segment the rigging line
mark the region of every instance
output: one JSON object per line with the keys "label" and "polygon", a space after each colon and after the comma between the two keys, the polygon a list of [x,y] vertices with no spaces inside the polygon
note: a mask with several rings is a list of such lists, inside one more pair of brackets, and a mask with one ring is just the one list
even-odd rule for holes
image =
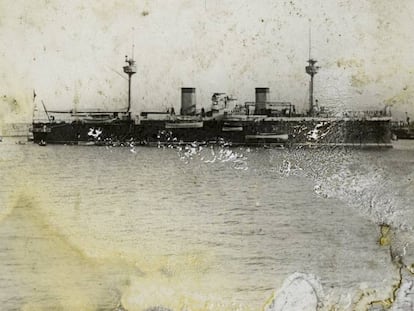
{"label": "rigging line", "polygon": [[128,80],[128,78],[126,77],[118,71],[108,66],[105,66],[106,68],[112,71],[117,74],[121,77],[126,80]]}

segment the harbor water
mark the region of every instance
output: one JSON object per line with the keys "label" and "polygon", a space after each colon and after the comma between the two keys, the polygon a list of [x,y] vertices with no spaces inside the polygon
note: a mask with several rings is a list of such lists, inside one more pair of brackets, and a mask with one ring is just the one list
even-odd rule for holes
{"label": "harbor water", "polygon": [[363,309],[362,297],[383,300],[390,296],[393,286],[398,280],[398,272],[390,257],[390,250],[378,243],[381,223],[389,225],[400,238],[408,264],[414,263],[413,249],[414,199],[414,141],[399,141],[391,150],[323,149],[277,149],[194,146],[183,148],[114,147],[17,144],[15,140],[5,138],[0,145],[0,302],[2,310],[125,310],[221,310],[261,310],[278,291],[286,278],[297,272],[313,275],[320,281],[324,292],[324,309],[334,306],[339,310]]}

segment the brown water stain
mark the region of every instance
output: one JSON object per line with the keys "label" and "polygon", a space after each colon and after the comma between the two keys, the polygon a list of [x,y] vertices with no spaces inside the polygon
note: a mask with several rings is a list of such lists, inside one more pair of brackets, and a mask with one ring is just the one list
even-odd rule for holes
{"label": "brown water stain", "polygon": [[[25,291],[21,310],[39,310],[43,309],[64,310],[97,310],[101,308],[114,308],[121,304],[128,310],[144,310],[160,304],[176,311],[190,305],[193,310],[216,310],[215,306],[219,306],[223,310],[233,310],[231,302],[222,302],[216,285],[226,283],[224,275],[212,275],[210,270],[214,259],[205,252],[193,251],[166,256],[140,250],[126,253],[125,250],[94,248],[88,236],[88,228],[84,228],[85,241],[77,235],[71,235],[70,224],[63,219],[61,224],[55,222],[47,192],[36,184],[36,180],[24,181],[23,172],[16,171],[16,185],[14,193],[5,203],[9,207],[0,220],[0,230],[10,233],[0,240],[7,249],[10,261],[19,268],[10,278],[28,285],[20,288]],[[74,203],[77,210],[82,203],[82,196],[78,196]]]}

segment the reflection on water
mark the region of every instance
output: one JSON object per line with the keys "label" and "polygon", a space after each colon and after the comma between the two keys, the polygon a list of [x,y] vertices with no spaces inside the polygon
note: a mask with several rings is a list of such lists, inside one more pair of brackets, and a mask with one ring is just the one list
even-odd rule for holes
{"label": "reflection on water", "polygon": [[5,310],[21,309],[112,310],[121,303],[127,310],[143,310],[156,306],[179,310],[259,310],[288,276],[297,271],[318,275],[325,289],[327,300],[343,306],[363,289],[376,289],[379,294],[386,293],[396,276],[386,249],[379,248],[376,242],[378,234],[377,223],[385,220],[409,233],[414,215],[407,205],[413,194],[409,191],[413,174],[406,166],[413,164],[413,150],[368,151],[326,150],[275,150],[269,149],[190,147],[186,149],[124,148],[19,145],[5,142],[0,145],[0,167],[3,177],[0,183],[0,301]]}

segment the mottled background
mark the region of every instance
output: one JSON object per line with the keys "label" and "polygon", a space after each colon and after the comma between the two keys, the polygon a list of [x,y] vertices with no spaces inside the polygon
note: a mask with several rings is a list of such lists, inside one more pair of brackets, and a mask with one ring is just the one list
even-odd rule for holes
{"label": "mottled background", "polygon": [[[413,237],[413,142],[400,142],[388,151],[266,150],[208,148],[177,150],[169,149],[54,146],[42,147],[5,138],[0,147],[0,305],[5,309],[114,310],[120,303],[129,310],[149,310],[156,305],[182,310],[259,310],[288,277],[298,271],[318,276],[324,289],[326,310],[364,310],[374,300],[380,305],[393,295],[393,289],[411,284],[414,264]],[[125,54],[131,56],[133,44],[138,71],[133,78],[133,112],[180,107],[180,87],[196,87],[198,108],[209,106],[212,92],[224,92],[235,95],[241,103],[254,99],[254,87],[269,87],[271,100],[292,101],[301,111],[306,107],[309,77],[304,72],[309,53],[308,31],[312,19],[312,56],[318,59],[321,70],[315,79],[315,95],[323,105],[338,109],[379,109],[391,104],[395,119],[405,118],[405,111],[412,115],[414,57],[413,23],[414,2],[410,0],[287,1],[215,0],[126,1],[0,0],[0,129],[6,122],[28,122],[32,120],[34,104],[41,110],[41,100],[50,109],[121,109],[126,107],[127,82],[122,71]],[[393,242],[379,244],[379,223],[393,226]],[[407,266],[399,270],[397,258]]]}
{"label": "mottled background", "polygon": [[413,22],[414,2],[410,0],[391,1],[385,0],[295,1],[267,0],[256,1],[244,0],[191,0],[75,1],[52,0],[36,1],[19,0],[13,1],[0,0],[0,7],[0,90],[1,102],[0,119],[4,122],[18,122],[31,121],[33,108],[33,90],[37,93],[36,102],[43,100],[49,109],[94,108],[109,109],[126,107],[127,81],[121,77],[125,54],[131,55],[134,43],[138,72],[133,79],[133,111],[164,109],[173,106],[179,108],[181,86],[196,87],[198,107],[209,107],[212,92],[226,92],[234,95],[242,102],[254,99],[254,87],[270,87],[272,100],[292,101],[301,110],[306,104],[308,78],[304,70],[308,56],[309,19],[312,19],[312,56],[317,58],[322,69],[316,78],[315,93],[321,105],[343,109],[381,108],[390,103],[395,118],[404,118],[406,112],[412,113],[414,57]]}

